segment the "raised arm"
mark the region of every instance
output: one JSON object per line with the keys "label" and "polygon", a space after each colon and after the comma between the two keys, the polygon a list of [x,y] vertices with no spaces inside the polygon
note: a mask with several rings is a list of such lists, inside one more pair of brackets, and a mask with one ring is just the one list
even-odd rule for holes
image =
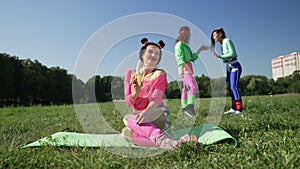
{"label": "raised arm", "polygon": [[124,76],[124,94],[125,102],[127,106],[132,107],[136,102],[134,98],[132,96],[131,86],[130,84],[131,74],[134,73],[134,70],[130,70],[126,72]]}

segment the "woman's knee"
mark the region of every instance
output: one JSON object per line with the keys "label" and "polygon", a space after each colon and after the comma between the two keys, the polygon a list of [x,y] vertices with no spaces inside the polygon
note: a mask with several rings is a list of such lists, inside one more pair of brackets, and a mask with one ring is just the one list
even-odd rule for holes
{"label": "woman's knee", "polygon": [[132,116],[134,115],[131,113],[130,114],[126,114],[123,118],[123,122],[125,125],[126,127],[128,123],[128,121],[131,117]]}
{"label": "woman's knee", "polygon": [[197,94],[196,93],[198,90],[198,84],[196,83],[192,83],[190,87],[190,91],[189,92],[193,94]]}
{"label": "woman's knee", "polygon": [[231,91],[236,91],[238,89],[236,84],[231,84],[230,87]]}
{"label": "woman's knee", "polygon": [[129,127],[124,127],[122,130],[122,134],[124,138],[128,141],[131,141],[132,136],[134,132],[134,131],[128,128]]}

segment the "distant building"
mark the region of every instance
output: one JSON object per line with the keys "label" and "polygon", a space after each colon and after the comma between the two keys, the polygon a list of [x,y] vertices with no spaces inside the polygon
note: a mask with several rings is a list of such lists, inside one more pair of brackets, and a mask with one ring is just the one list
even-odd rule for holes
{"label": "distant building", "polygon": [[274,80],[277,80],[279,78],[288,76],[292,74],[293,74],[294,71],[299,70],[300,70],[300,52],[294,52],[292,53],[284,56],[280,56],[272,59],[272,76]]}

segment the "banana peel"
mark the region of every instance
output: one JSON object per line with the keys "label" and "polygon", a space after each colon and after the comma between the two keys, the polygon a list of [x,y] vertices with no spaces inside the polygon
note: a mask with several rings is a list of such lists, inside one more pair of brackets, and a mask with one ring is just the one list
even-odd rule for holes
{"label": "banana peel", "polygon": [[143,77],[142,74],[132,73],[131,76],[130,82],[131,84],[135,83],[135,80],[138,85],[139,86],[141,86],[143,81]]}
{"label": "banana peel", "polygon": [[143,77],[142,72],[141,74],[142,62],[143,61],[139,60],[136,65],[136,72],[131,74],[130,84],[137,83],[139,87],[140,86],[142,85]]}

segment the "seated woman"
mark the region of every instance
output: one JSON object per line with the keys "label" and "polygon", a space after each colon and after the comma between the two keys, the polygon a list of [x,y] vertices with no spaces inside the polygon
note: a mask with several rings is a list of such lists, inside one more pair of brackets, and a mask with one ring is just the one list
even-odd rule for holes
{"label": "seated woman", "polygon": [[161,49],[165,46],[164,41],[159,41],[158,43],[150,42],[145,38],[140,41],[143,45],[140,51],[140,61],[142,64],[141,69],[126,71],[124,79],[124,92],[126,105],[133,108],[133,112],[126,115],[123,120],[126,126],[122,131],[123,136],[129,141],[140,146],[158,146],[164,149],[173,149],[179,147],[182,142],[190,141],[192,138],[195,143],[198,143],[196,137],[187,135],[179,139],[172,139],[163,133],[164,130],[169,127],[170,123],[168,110],[167,110],[162,102],[163,96],[165,92],[167,84],[168,85],[166,71],[156,68],[161,59],[162,53]]}

